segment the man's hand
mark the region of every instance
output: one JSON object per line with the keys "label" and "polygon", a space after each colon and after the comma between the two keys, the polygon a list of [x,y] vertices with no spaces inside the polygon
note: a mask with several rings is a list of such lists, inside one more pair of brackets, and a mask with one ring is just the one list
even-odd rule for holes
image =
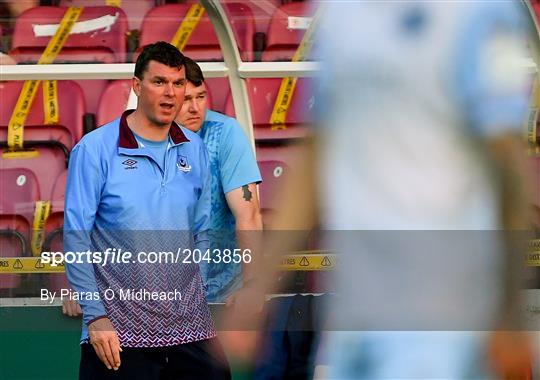
{"label": "man's hand", "polygon": [[229,296],[226,301],[226,307],[234,307],[234,311],[238,313],[239,312],[247,316],[251,316],[255,314],[260,314],[263,309],[265,301],[264,293],[260,290],[255,287],[250,286],[246,285]]}
{"label": "man's hand", "polygon": [[77,301],[69,299],[67,299],[62,301],[62,310],[63,314],[68,316],[71,317],[78,317],[82,315],[82,311],[80,306]]}
{"label": "man's hand", "polygon": [[265,316],[263,312],[265,301],[264,293],[258,288],[247,283],[240,289],[229,296],[226,301],[226,308],[224,312],[220,317],[223,322],[223,331],[220,331],[219,336],[222,343],[233,360],[242,363],[253,363],[260,338],[259,333],[262,328],[262,323]]}
{"label": "man's hand", "polygon": [[90,341],[101,361],[105,364],[108,369],[118,370],[121,363],[120,358],[120,352],[122,352],[117,334],[112,324],[108,318],[101,318],[91,323],[88,327],[90,340]]}
{"label": "man's hand", "polygon": [[224,330],[236,331],[237,330],[250,330],[254,331],[259,330],[264,318],[264,311],[265,299],[264,294],[259,287],[253,285],[246,282],[243,287],[226,299],[226,307],[224,311],[224,315],[220,318],[223,322]]}

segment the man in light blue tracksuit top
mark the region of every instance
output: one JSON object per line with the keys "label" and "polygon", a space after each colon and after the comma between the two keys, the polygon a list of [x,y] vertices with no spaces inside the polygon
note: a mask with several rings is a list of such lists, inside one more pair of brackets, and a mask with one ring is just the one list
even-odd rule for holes
{"label": "man in light blue tracksuit top", "polygon": [[[233,118],[211,110],[207,108],[207,90],[202,71],[196,62],[187,57],[185,63],[187,84],[183,105],[176,119],[178,123],[195,132],[202,138],[208,150],[211,176],[211,189],[210,242],[211,252],[219,252],[221,259],[214,255],[206,260],[201,260],[201,270],[206,283],[206,297],[209,302],[225,302],[229,305],[239,306],[246,312],[245,306],[249,303],[249,308],[256,311],[261,305],[262,297],[253,296],[256,280],[252,266],[257,259],[255,249],[258,234],[263,228],[256,185],[262,181],[261,175],[251,146],[239,123]],[[224,260],[224,252],[233,251],[239,248],[252,249],[253,263],[248,263],[243,260]],[[245,238],[243,242],[237,242],[237,233]]]}
{"label": "man in light blue tracksuit top", "polygon": [[[185,82],[184,57],[176,48],[164,41],[145,47],[137,61],[132,87],[139,98],[136,111],[126,111],[122,116],[84,137],[73,150],[70,161],[66,193],[64,236],[66,252],[102,252],[101,259],[105,258],[107,249],[121,251],[114,261],[97,260],[94,253],[92,262],[66,263],[67,276],[83,310],[83,328],[80,379],[104,379],[119,375],[121,379],[200,378],[230,379],[230,371],[218,343],[210,311],[205,300],[198,264],[184,260],[189,257],[185,252],[198,248],[204,251],[210,247],[207,235],[210,208],[210,177],[207,152],[201,139],[194,133],[177,125],[174,120],[184,98]],[[150,253],[173,252],[157,261]],[[137,293],[156,296],[135,297]]]}

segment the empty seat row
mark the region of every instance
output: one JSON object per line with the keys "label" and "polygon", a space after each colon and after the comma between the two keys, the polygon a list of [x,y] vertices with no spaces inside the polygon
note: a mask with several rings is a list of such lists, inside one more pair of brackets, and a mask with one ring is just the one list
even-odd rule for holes
{"label": "empty seat row", "polygon": [[[55,62],[59,63],[81,62],[119,63],[128,61],[127,40],[129,29],[127,16],[122,8],[107,6],[87,6],[80,15]],[[20,63],[36,63],[56,30],[66,11],[67,7],[40,6],[25,11],[17,18],[12,39],[12,49],[9,53]],[[307,27],[312,10],[309,3],[297,2],[273,8],[273,15],[268,20],[267,40],[263,55],[263,60],[270,61],[291,59],[300,43]],[[138,0],[130,6],[146,13],[141,25],[139,47],[160,40],[171,41],[194,2],[179,4],[168,4],[151,8],[142,6],[137,8],[133,4],[148,2]],[[261,9],[266,2],[274,5],[272,1],[247,3],[230,1],[222,4],[228,15],[241,57],[246,61],[254,61],[254,38],[256,31],[256,20],[252,8]],[[204,12],[182,52],[198,61],[223,61],[219,42],[208,14]],[[79,1],[66,1],[66,5],[77,5]],[[89,1],[80,1],[83,6]]]}
{"label": "empty seat row", "polygon": [[[257,141],[268,141],[304,137],[307,133],[305,128],[313,122],[312,112],[315,102],[315,95],[311,88],[311,80],[300,77],[283,125],[275,126],[270,123],[272,113],[281,81],[278,77],[266,79],[251,79],[247,81],[248,93],[251,105],[255,136]],[[45,113],[42,99],[43,93],[42,85],[39,86],[25,123],[24,138],[27,146],[42,145],[51,145],[63,151],[67,159],[67,154],[83,135],[85,129],[84,120],[86,113],[85,99],[80,85],[75,81],[57,81],[57,91],[59,122],[55,124],[45,124]],[[101,95],[97,110],[96,121],[98,126],[107,123],[120,115],[126,108],[131,89],[131,80],[119,80],[108,83]],[[23,81],[0,82],[0,97],[2,101],[0,108],[0,144],[7,145],[8,125],[23,86]],[[226,114],[234,116],[235,112],[231,94],[221,79],[216,83],[214,77],[207,81],[210,97],[209,108],[220,110],[224,109]],[[227,92],[224,107],[213,107],[213,95],[214,91],[223,92],[224,88]]]}
{"label": "empty seat row", "polygon": [[[255,22],[257,32],[266,32],[269,23],[272,16],[276,9],[282,5],[294,2],[291,0],[244,0],[243,3],[249,6],[252,10]],[[148,12],[156,6],[164,5],[167,2],[158,0],[129,0],[121,3],[121,8],[126,14],[128,21],[128,26],[130,30],[140,30],[145,16]],[[56,4],[64,7],[76,6],[81,7],[104,5],[105,1],[101,4],[95,0],[61,0]],[[182,1],[176,1],[179,3],[194,3],[198,1],[194,0]],[[233,2],[235,0],[222,0],[222,3]],[[170,1],[167,3],[174,3],[174,1]]]}
{"label": "empty seat row", "polygon": [[[128,53],[126,49],[126,37],[128,30],[126,15],[121,8],[106,6],[92,6],[84,9],[57,57],[55,62],[116,63],[128,61]],[[67,8],[57,7],[36,7],[25,12],[17,19],[10,54],[18,63],[33,63],[37,62],[55,31]],[[276,9],[269,31],[268,44],[262,56],[264,60],[290,60],[299,45],[305,30],[295,25],[304,24],[291,22],[291,18],[296,20],[310,13],[310,7],[304,3],[290,3]],[[192,4],[168,4],[150,9],[144,22],[140,37],[140,46],[159,40],[172,40],[182,20]],[[183,49],[188,56],[198,61],[223,61],[220,45],[209,18],[205,13]],[[249,61],[254,59],[253,18],[249,7],[242,3],[229,2],[224,5],[231,16],[231,23],[242,58]],[[84,90],[88,112],[96,113],[101,95],[107,84],[107,80],[77,80]],[[216,109],[224,110],[228,86],[216,94]],[[226,79],[212,79],[223,84],[227,84]]]}
{"label": "empty seat row", "polygon": [[[311,80],[307,78],[299,79],[286,115],[285,124],[281,125],[272,125],[270,121],[281,82],[281,78],[259,78],[246,81],[252,114],[255,139],[259,142],[277,142],[281,140],[302,138],[308,135],[309,127],[313,122],[313,109],[316,102]],[[102,125],[116,118],[126,107],[131,87],[131,80],[120,80],[111,82],[104,92],[100,103],[97,115],[97,124]],[[210,97],[209,108],[221,110],[213,106],[215,103],[213,95],[216,89],[222,90],[223,86],[218,85],[214,86],[214,77],[207,80],[207,87]],[[232,96],[229,91],[225,100],[224,113],[234,117],[235,113]]]}

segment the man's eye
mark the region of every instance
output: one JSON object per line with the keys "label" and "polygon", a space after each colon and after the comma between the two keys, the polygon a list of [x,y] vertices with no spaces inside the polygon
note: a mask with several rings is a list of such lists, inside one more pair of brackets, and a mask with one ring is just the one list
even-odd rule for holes
{"label": "man's eye", "polygon": [[160,85],[164,82],[160,80],[156,80],[155,83],[155,84]]}
{"label": "man's eye", "polygon": [[197,98],[201,100],[205,99],[206,95],[204,94],[202,94],[197,97]]}

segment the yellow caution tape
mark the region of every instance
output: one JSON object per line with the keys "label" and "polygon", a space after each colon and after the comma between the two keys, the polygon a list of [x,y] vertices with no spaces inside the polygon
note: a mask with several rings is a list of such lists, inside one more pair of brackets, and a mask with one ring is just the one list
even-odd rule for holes
{"label": "yellow caution tape", "polygon": [[540,98],[539,79],[536,75],[533,82],[533,87],[531,97],[531,103],[529,109],[529,116],[525,122],[526,124],[527,142],[532,146],[537,146],[537,128],[538,116],[540,105]]}
{"label": "yellow caution tape", "polygon": [[294,255],[285,255],[278,267],[280,270],[293,271],[323,271],[336,269],[337,256],[334,254],[296,254]]}
{"label": "yellow caution tape", "polygon": [[540,239],[532,239],[528,241],[528,250],[531,251],[540,250]]}
{"label": "yellow caution tape", "polygon": [[528,251],[526,255],[525,260],[527,266],[540,266],[540,239],[532,239],[528,241]]}
{"label": "yellow caution tape", "polygon": [[58,104],[57,87],[57,80],[47,80],[43,82],[43,93],[45,125],[55,124],[59,124]]}
{"label": "yellow caution tape", "polygon": [[8,124],[8,147],[12,150],[23,150],[23,126],[32,104],[40,82],[37,80],[31,80],[24,83],[12,115]]}
{"label": "yellow caution tape", "polygon": [[[281,271],[325,271],[335,269],[337,261],[337,255],[328,253],[319,253],[313,254],[309,252],[326,252],[324,251],[299,251],[297,254],[285,255],[278,267]],[[65,270],[63,261],[56,266],[42,263],[40,257],[26,258],[0,258],[0,273],[38,273],[61,272]]]}
{"label": "yellow caution tape", "polygon": [[[326,271],[335,270],[338,264],[338,255],[329,253],[309,253],[312,252],[322,252],[320,251],[307,251],[289,255],[284,255],[277,268],[282,271]],[[0,258],[0,274],[27,273],[41,273],[64,272],[64,263],[60,262],[57,266],[42,263],[40,257],[24,258]],[[540,251],[537,246],[536,249],[530,248],[525,258],[525,262],[527,266],[540,266]]]}
{"label": "yellow caution tape", "polygon": [[[14,158],[16,157],[25,158],[29,157],[28,150],[23,151],[23,144],[24,124],[35,97],[40,81],[36,80],[25,81],[8,125],[8,150],[7,154],[3,154],[3,158]],[[68,36],[70,31],[82,12],[83,8],[70,7],[67,10],[56,32],[49,42],[39,60],[37,64],[49,64],[53,62],[60,51]],[[44,98],[48,92],[44,90]],[[58,108],[56,103],[56,113],[58,113]],[[17,153],[20,150],[22,151],[19,156]]]}
{"label": "yellow caution tape", "polygon": [[64,267],[63,263],[53,266],[50,264],[46,264],[42,262],[40,257],[30,257],[8,258],[0,258],[0,274],[33,273],[59,273],[64,272]]}
{"label": "yellow caution tape", "polygon": [[178,50],[183,51],[193,32],[203,15],[205,10],[203,6],[199,4],[192,4],[186,15],[176,32],[171,42],[172,45],[176,46]]}
{"label": "yellow caution tape", "polygon": [[298,78],[294,77],[287,77],[282,79],[278,94],[271,116],[270,124],[272,130],[287,129],[285,124],[288,111],[296,85]]}
{"label": "yellow caution tape", "polygon": [[539,112],[538,108],[535,108],[531,107],[529,111],[529,116],[526,121],[527,138],[527,142],[531,145],[535,146],[537,143],[537,132],[538,112]]}
{"label": "yellow caution tape", "polygon": [[49,42],[45,50],[39,60],[37,64],[51,64],[53,62],[63,46],[73,26],[76,22],[83,10],[83,7],[69,7],[60,23],[56,32]]}
{"label": "yellow caution tape", "polygon": [[25,159],[34,158],[39,156],[39,152],[37,150],[33,149],[29,149],[15,150],[8,149],[2,152],[2,157],[5,159]]}
{"label": "yellow caution tape", "polygon": [[[282,79],[278,93],[270,119],[271,130],[286,129],[286,118],[295,89],[298,77],[287,77]],[[320,7],[315,15],[292,59],[292,62],[296,62],[305,60],[311,51],[315,38],[315,29],[319,19],[320,11]]]}
{"label": "yellow caution tape", "polygon": [[122,1],[120,0],[106,0],[106,5],[109,6],[121,7]]}
{"label": "yellow caution tape", "polygon": [[31,245],[32,254],[35,256],[41,256],[41,250],[44,239],[44,234],[45,224],[49,216],[50,212],[51,205],[50,201],[37,201],[35,206],[35,210],[33,223]]}
{"label": "yellow caution tape", "polygon": [[534,252],[529,252],[526,254],[526,258],[525,263],[526,261],[526,266],[540,266],[540,251],[536,251]]}

